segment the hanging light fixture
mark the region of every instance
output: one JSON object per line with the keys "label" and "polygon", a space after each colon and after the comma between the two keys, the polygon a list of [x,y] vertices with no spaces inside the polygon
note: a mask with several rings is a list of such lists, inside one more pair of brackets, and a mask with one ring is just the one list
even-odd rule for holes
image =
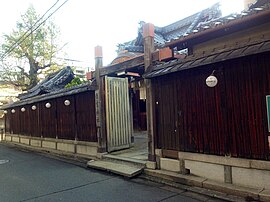
{"label": "hanging light fixture", "polygon": [[4,114],[7,114],[9,112],[6,110],[4,110]]}
{"label": "hanging light fixture", "polygon": [[209,87],[215,87],[217,85],[218,81],[218,80],[214,75],[215,70],[213,70],[212,74],[206,78],[206,85]]}
{"label": "hanging light fixture", "polygon": [[12,109],[11,112],[14,113],[15,113],[15,109]]}
{"label": "hanging light fixture", "polygon": [[23,106],[21,109],[21,112],[25,112],[26,110]]}
{"label": "hanging light fixture", "polygon": [[46,109],[47,108],[50,108],[51,106],[51,104],[49,102],[45,104]]}
{"label": "hanging light fixture", "polygon": [[65,106],[69,106],[70,104],[70,100],[65,100],[64,103]]}
{"label": "hanging light fixture", "polygon": [[32,108],[32,110],[36,110],[37,106],[36,108],[36,105],[34,105],[30,108]]}

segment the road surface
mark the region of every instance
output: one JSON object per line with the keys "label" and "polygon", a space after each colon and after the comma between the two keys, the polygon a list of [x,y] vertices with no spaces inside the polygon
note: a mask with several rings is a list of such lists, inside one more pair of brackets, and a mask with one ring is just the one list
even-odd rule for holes
{"label": "road surface", "polygon": [[0,202],[30,201],[40,201],[66,201],[78,202],[89,201],[112,201],[139,202],[143,201],[152,202],[162,201],[167,202],[182,201],[193,202],[202,200],[207,201],[218,201],[212,199],[168,187],[157,183],[149,182],[139,178],[130,180],[116,175],[111,175],[107,173],[89,169],[53,158],[47,155],[21,149],[13,146],[9,146],[2,143],[0,145]]}

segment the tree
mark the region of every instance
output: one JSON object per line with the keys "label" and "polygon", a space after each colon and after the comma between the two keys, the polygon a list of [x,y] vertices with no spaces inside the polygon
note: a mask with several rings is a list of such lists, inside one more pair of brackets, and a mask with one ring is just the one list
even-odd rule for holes
{"label": "tree", "polygon": [[65,88],[69,88],[80,85],[84,83],[86,83],[86,81],[82,81],[77,75],[75,78],[74,76],[74,79],[69,83],[65,86]]}
{"label": "tree", "polygon": [[[9,35],[5,34],[4,36],[4,42],[2,45],[2,54],[9,56],[2,63],[2,69],[3,72],[0,76],[2,80],[8,80],[15,85],[25,87],[27,90],[33,87],[39,82],[38,75],[47,70],[56,71],[57,68],[55,60],[56,53],[62,49],[56,44],[60,43],[57,40],[60,32],[57,26],[51,21],[47,20],[38,27],[38,25],[42,22],[43,18],[39,23],[35,23],[41,18],[36,12],[33,6],[30,6],[24,15],[22,15],[20,21],[17,21],[15,29]],[[17,46],[13,48],[15,43]]]}

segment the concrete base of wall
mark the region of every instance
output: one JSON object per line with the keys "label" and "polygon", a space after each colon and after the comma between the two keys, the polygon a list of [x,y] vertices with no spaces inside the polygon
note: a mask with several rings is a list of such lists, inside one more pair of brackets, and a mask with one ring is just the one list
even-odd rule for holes
{"label": "concrete base of wall", "polygon": [[87,145],[83,145],[77,144],[77,153],[80,154],[84,155],[93,154],[95,156],[97,156],[97,149],[96,147],[89,144]]}
{"label": "concrete base of wall", "polygon": [[24,146],[24,145],[30,147],[35,148],[39,148],[46,151],[54,151],[57,153],[61,152],[62,153],[70,154],[74,154],[79,156],[92,157],[96,158],[98,155],[98,151],[97,153],[98,146],[97,142],[85,142],[81,141],[65,140],[61,139],[43,138],[34,137],[17,135],[13,134],[5,134],[5,141],[7,142],[11,142]]}
{"label": "concrete base of wall", "polygon": [[30,143],[30,142],[29,138],[20,138],[20,143],[23,144],[29,145]]}
{"label": "concrete base of wall", "polygon": [[154,169],[153,170],[157,168],[156,164],[158,163],[151,161],[147,161],[146,164],[146,168],[150,169]]}
{"label": "concrete base of wall", "polygon": [[54,141],[43,140],[42,143],[42,147],[45,148],[53,149],[57,149],[56,145],[57,147],[57,143]]}
{"label": "concrete base of wall", "polygon": [[160,158],[160,168],[166,170],[176,172],[180,172],[180,162],[178,160],[165,158]]}
{"label": "concrete base of wall", "polygon": [[20,142],[20,138],[18,137],[12,137],[12,141],[15,142],[19,143]]}
{"label": "concrete base of wall", "polygon": [[185,160],[185,167],[190,170],[190,174],[196,175],[197,176],[204,177],[209,179],[214,180],[221,182],[225,181],[224,180],[224,166],[222,165],[208,163],[195,161]]}
{"label": "concrete base of wall", "polygon": [[4,140],[7,141],[11,142],[13,140],[11,138],[13,137],[6,135],[5,134]]}
{"label": "concrete base of wall", "polygon": [[38,147],[42,147],[42,141],[39,139],[33,139],[29,138],[30,142],[30,146]]}
{"label": "concrete base of wall", "polygon": [[192,175],[219,182],[254,188],[266,189],[270,187],[270,161],[265,161],[245,159],[236,158],[219,156],[201,154],[185,152],[178,152],[178,159],[171,159],[162,157],[162,151],[157,148],[156,153],[157,159],[160,159],[159,164],[160,169],[179,173],[183,170],[182,166],[189,171]]}
{"label": "concrete base of wall", "polygon": [[58,142],[57,145],[57,150],[62,151],[73,153],[75,153],[75,144],[68,143],[62,142]]}

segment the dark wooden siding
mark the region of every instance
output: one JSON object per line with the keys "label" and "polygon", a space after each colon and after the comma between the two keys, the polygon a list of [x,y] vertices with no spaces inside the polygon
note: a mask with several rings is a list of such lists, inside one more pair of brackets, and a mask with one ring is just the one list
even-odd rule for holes
{"label": "dark wooden siding", "polygon": [[[42,130],[40,121],[41,121],[40,115],[41,111],[40,108],[42,103],[36,103],[32,105],[29,105],[29,108],[26,110],[29,110],[29,117],[30,127],[30,131],[29,135],[35,137],[40,137],[42,136],[41,132]],[[32,106],[34,105],[36,106],[36,110],[32,110]]]}
{"label": "dark wooden siding", "polygon": [[15,113],[11,113],[10,116],[10,132],[13,134],[18,134],[20,131],[20,118],[19,114],[20,112],[20,108],[19,107],[13,108],[11,108],[15,110]]}
{"label": "dark wooden siding", "polygon": [[18,111],[17,111],[19,115],[20,124],[20,128],[21,134],[25,135],[30,133],[30,115],[29,117],[30,113],[29,106],[24,106],[25,111],[23,112],[20,110],[23,108],[18,108]]}
{"label": "dark wooden siding", "polygon": [[[57,135],[57,117],[56,104],[56,100],[54,99],[52,100],[50,100],[42,102],[39,104],[40,116],[40,122],[41,132],[41,136],[47,138],[55,138]],[[45,107],[46,103],[50,103],[52,107],[48,108]]]}
{"label": "dark wooden siding", "polygon": [[[75,139],[76,135],[75,128],[76,127],[75,120],[75,111],[74,96],[67,96],[69,97],[58,98],[57,101],[57,134],[59,139]],[[67,106],[64,103],[65,100],[69,100],[71,105]]]}
{"label": "dark wooden siding", "polygon": [[[75,140],[76,139],[83,141],[88,141],[97,142],[95,106],[95,96],[94,91],[89,91],[87,92],[81,93],[74,95],[57,98],[25,106],[15,107],[16,113],[11,113],[12,109],[8,109],[8,112],[5,116],[5,120],[6,132],[16,134],[48,138],[54,138]],[[64,105],[64,100],[69,100],[71,105],[67,106]],[[51,107],[46,109],[45,105],[46,103],[50,103]],[[36,110],[32,110],[32,105],[36,105]],[[21,112],[22,107],[26,108],[25,112]]]}
{"label": "dark wooden siding", "polygon": [[[219,155],[230,155],[235,157],[239,157],[259,159],[269,159],[267,119],[265,96],[270,94],[270,71],[269,67],[270,61],[270,53],[263,54],[248,57],[188,70],[156,78],[153,81],[155,100],[156,115],[157,147],[168,150],[186,151]],[[205,80],[213,71],[218,80],[218,85],[213,88],[206,87]]]}
{"label": "dark wooden siding", "polygon": [[85,141],[91,141],[96,142],[97,140],[96,118],[95,101],[95,95],[94,91],[90,91],[92,92],[81,93],[83,94],[78,94],[75,99],[76,113],[77,130],[77,134],[78,140]]}
{"label": "dark wooden siding", "polygon": [[10,124],[11,114],[10,110],[7,110],[7,114],[5,114],[5,132],[10,133],[11,133],[10,128]]}

